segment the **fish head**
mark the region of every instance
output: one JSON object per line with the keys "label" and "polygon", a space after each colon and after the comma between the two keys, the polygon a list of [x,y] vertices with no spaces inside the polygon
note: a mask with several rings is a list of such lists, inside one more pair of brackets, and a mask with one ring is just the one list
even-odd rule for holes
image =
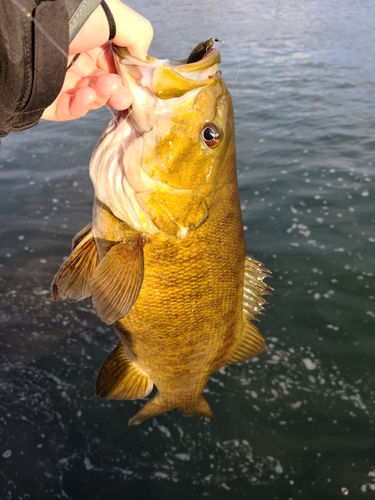
{"label": "fish head", "polygon": [[226,180],[225,173],[228,163],[234,164],[234,123],[231,99],[219,69],[220,54],[214,47],[207,51],[201,59],[195,62],[160,60],[148,56],[146,61],[135,58],[124,48],[114,47],[114,57],[117,69],[124,86],[132,93],[132,105],[128,110],[118,113],[105,132],[93,155],[90,171],[97,197],[110,208],[115,215],[136,230],[152,234],[159,232],[171,237],[184,238],[207,220],[216,192]]}

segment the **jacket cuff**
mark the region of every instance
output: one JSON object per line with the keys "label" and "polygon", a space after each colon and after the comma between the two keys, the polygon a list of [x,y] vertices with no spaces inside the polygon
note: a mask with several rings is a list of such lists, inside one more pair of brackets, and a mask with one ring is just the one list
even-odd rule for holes
{"label": "jacket cuff", "polygon": [[69,12],[69,43],[71,43],[83,25],[93,12],[100,4],[102,0],[82,0],[77,7],[73,13]]}
{"label": "jacket cuff", "polygon": [[68,38],[68,29],[69,19],[65,1],[61,0],[36,2],[36,0],[24,0],[24,10],[21,10],[7,0],[0,0],[2,20],[1,24],[0,49],[1,64],[0,79],[0,136],[4,136],[13,131],[23,130],[37,124],[44,110],[55,100],[61,89],[66,74],[67,56],[69,43]]}

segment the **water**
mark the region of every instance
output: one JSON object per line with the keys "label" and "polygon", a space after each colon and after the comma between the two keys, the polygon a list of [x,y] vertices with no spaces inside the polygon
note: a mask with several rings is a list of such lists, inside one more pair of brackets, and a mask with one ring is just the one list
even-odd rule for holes
{"label": "water", "polygon": [[127,422],[140,406],[140,402],[114,402],[96,399],[92,390],[97,369],[116,341],[114,333],[96,318],[89,300],[74,304],[51,303],[48,290],[51,279],[69,250],[70,238],[91,219],[92,191],[87,169],[91,151],[110,117],[105,109],[73,123],[43,123],[28,131],[5,138],[0,149],[0,340],[1,344],[0,391],[0,497],[6,499],[139,499],[188,500],[195,498],[270,500],[323,500],[372,498],[375,491],[374,383],[375,321],[374,251],[375,247],[375,139],[375,40],[373,35],[374,3],[370,0],[316,1],[264,0],[205,3],[188,0],[179,2],[129,1],[154,23],[155,39],[150,53],[158,57],[183,58],[199,42],[213,35],[231,42],[221,46],[224,76],[233,93],[236,115],[239,182],[248,252],[272,270],[274,293],[260,327],[269,342],[266,353],[246,363],[226,368],[213,376],[206,395],[216,417],[212,423],[172,412],[130,429]]}

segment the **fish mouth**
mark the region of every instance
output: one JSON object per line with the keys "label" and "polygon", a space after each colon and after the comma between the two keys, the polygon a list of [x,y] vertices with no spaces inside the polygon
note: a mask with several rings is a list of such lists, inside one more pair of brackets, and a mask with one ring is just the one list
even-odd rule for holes
{"label": "fish mouth", "polygon": [[132,105],[124,112],[118,113],[117,117],[118,123],[126,119],[138,135],[143,135],[152,129],[155,116],[166,116],[172,114],[176,106],[186,107],[202,88],[208,85],[219,71],[219,65],[221,61],[220,53],[214,46],[214,41],[221,41],[217,39],[210,38],[205,42],[198,44],[186,59],[179,60],[159,59],[149,56],[144,60],[131,55],[127,48],[113,45],[113,55],[117,71],[122,79],[123,86],[128,89],[133,98]]}
{"label": "fish mouth", "polygon": [[[122,78],[125,86],[130,85],[129,91],[133,91],[132,86],[127,75],[131,75],[137,83],[147,89],[156,97],[163,100],[180,97],[192,90],[205,86],[218,71],[218,66],[221,61],[220,53],[213,45],[208,47],[195,55],[192,62],[189,62],[198,46],[203,44],[199,44],[186,59],[180,60],[172,60],[166,59],[162,60],[147,56],[145,61],[132,56],[126,48],[120,47],[114,45],[113,50],[115,62],[118,72]],[[123,67],[127,67],[125,72]]]}

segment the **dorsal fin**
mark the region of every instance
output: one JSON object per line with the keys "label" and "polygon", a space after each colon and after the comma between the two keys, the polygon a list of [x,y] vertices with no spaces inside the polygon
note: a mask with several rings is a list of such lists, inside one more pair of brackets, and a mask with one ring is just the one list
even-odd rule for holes
{"label": "dorsal fin", "polygon": [[245,262],[243,308],[244,316],[249,320],[258,320],[258,315],[261,314],[267,301],[261,297],[264,295],[270,295],[273,290],[270,286],[264,283],[263,280],[272,276],[270,271],[266,269],[262,263],[246,255]]}
{"label": "dorsal fin", "polygon": [[261,295],[270,295],[272,288],[263,282],[264,278],[271,277],[271,273],[258,261],[248,256],[245,260],[244,290],[243,293],[243,313],[244,319],[242,332],[240,334],[236,345],[228,362],[230,364],[244,361],[257,355],[264,351],[266,342],[256,326],[252,324],[252,320],[258,320],[258,317],[262,312],[267,301]]}
{"label": "dorsal fin", "polygon": [[93,274],[98,263],[98,258],[97,251],[93,234],[91,230],[91,225],[88,225],[81,231],[76,236],[73,240],[73,249],[69,257],[64,262],[55,276],[51,286],[51,294],[54,301],[60,300],[77,301],[86,298],[90,296],[90,281]]}
{"label": "dorsal fin", "polygon": [[143,252],[144,239],[141,235],[137,239],[127,243],[120,243],[113,246],[99,263],[91,279],[91,292],[93,301],[93,305],[100,319],[107,324],[113,324],[127,314],[137,299],[143,282],[144,265]]}
{"label": "dorsal fin", "polygon": [[96,380],[96,395],[102,397],[113,399],[127,399],[131,400],[136,399],[143,398],[149,394],[153,387],[153,383],[148,375],[138,367],[135,361],[130,361],[126,355],[122,344],[120,341],[117,346],[107,358],[102,365]]}
{"label": "dorsal fin", "polygon": [[226,363],[231,364],[241,362],[256,356],[265,350],[266,343],[264,337],[260,333],[257,327],[251,323],[244,317],[244,322],[242,334],[239,339],[229,361]]}

